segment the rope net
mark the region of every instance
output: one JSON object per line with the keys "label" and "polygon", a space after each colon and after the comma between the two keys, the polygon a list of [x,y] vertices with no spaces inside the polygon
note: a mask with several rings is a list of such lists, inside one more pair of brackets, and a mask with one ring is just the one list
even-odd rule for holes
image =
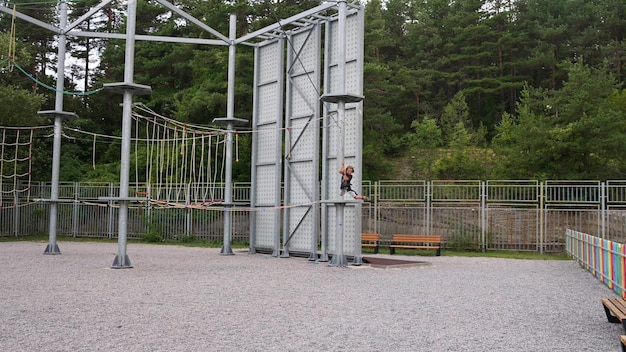
{"label": "rope net", "polygon": [[28,203],[30,197],[32,166],[32,153],[33,139],[35,128],[20,128],[2,127],[2,133],[0,141],[0,206],[11,205],[15,206],[18,202],[18,198],[26,198]]}
{"label": "rope net", "polygon": [[[269,207],[255,208],[223,205],[225,185],[226,146],[228,132],[232,133],[235,142],[234,155],[236,163],[239,158],[239,136],[252,131],[231,131],[205,126],[185,123],[160,115],[144,105],[135,105],[132,112],[133,128],[131,135],[131,178],[135,182],[130,185],[131,197],[142,198],[152,206],[161,207],[209,209],[227,211],[266,211]],[[51,137],[50,130],[54,126],[20,127],[0,127],[2,134],[0,143],[0,207],[8,207],[20,198],[20,205],[26,205],[31,202],[31,175],[33,159],[33,138],[38,141],[40,137]],[[92,168],[99,168],[98,151],[102,151],[97,144],[121,144],[121,137],[90,132],[64,125],[62,135],[64,140],[82,144],[86,148],[92,148]],[[96,201],[75,201],[96,206],[117,206]],[[312,203],[273,207],[269,208],[288,208],[312,205]],[[35,131],[45,129],[46,135],[38,136]]]}
{"label": "rope net", "polygon": [[[133,143],[136,184],[144,184],[143,189],[137,189],[137,196],[145,196],[157,204],[172,206],[180,205],[204,207],[223,202],[225,162],[226,131],[203,126],[187,124],[162,116],[140,105],[132,115],[135,123]],[[141,113],[149,113],[151,116],[145,116]]]}

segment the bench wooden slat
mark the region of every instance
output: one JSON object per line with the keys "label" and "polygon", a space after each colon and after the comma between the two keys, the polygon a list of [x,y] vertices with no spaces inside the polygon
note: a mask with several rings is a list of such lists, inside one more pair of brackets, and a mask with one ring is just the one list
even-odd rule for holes
{"label": "bench wooden slat", "polygon": [[441,236],[435,235],[422,235],[400,234],[393,234],[392,239],[390,246],[390,254],[395,254],[395,248],[418,249],[429,249],[437,251],[437,257],[440,253]]}
{"label": "bench wooden slat", "polygon": [[622,351],[622,352],[626,352],[626,335],[620,335],[620,343]]}
{"label": "bench wooden slat", "polygon": [[362,233],[361,236],[361,242],[362,247],[370,247],[374,248],[374,252],[376,255],[379,251],[379,249],[380,235],[376,233]]}
{"label": "bench wooden slat", "polygon": [[602,298],[602,302],[608,321],[614,323],[621,323],[625,332],[626,332],[626,300],[619,298]]}
{"label": "bench wooden slat", "polygon": [[392,241],[396,241],[401,242],[399,241],[408,242],[427,242],[440,243],[441,241],[441,236],[435,235],[420,235],[398,234],[394,234],[392,240]]}

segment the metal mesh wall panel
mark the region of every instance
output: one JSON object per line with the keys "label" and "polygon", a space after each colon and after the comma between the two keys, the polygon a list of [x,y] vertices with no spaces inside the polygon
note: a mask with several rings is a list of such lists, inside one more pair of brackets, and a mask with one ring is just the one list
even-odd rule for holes
{"label": "metal mesh wall panel", "polygon": [[[255,48],[254,112],[253,119],[253,129],[259,133],[253,133],[252,164],[252,178],[253,192],[250,199],[251,207],[273,207],[277,210],[281,203],[281,184],[280,175],[282,162],[281,147],[283,119],[284,57],[284,40],[277,40],[263,43]],[[272,247],[277,251],[279,246],[280,218],[280,211],[267,211],[261,212],[253,211],[250,215],[250,226],[251,248],[258,247]]]}
{"label": "metal mesh wall panel", "polygon": [[[337,172],[342,161],[336,159],[343,150],[345,165],[352,165],[355,169],[352,181],[353,188],[360,194],[362,190],[361,184],[362,162],[362,102],[345,104],[345,110],[344,121],[338,121],[338,104],[328,103],[324,104],[324,121],[325,131],[323,158],[323,171],[322,190],[324,199],[333,200],[339,197],[340,176]],[[363,11],[349,12],[346,18],[345,63],[345,92],[339,92],[341,74],[338,56],[339,51],[338,42],[338,20],[327,22],[326,39],[327,44],[324,63],[326,74],[325,78],[324,91],[331,94],[344,94],[363,95]],[[361,246],[360,242],[361,224],[361,204],[347,205],[344,209],[344,244],[343,252],[349,255],[360,255]],[[325,205],[322,209],[322,230],[328,241],[330,254],[334,252],[336,231],[334,207]]]}
{"label": "metal mesh wall panel", "polygon": [[[319,162],[319,119],[320,113],[319,104],[321,56],[321,38],[320,25],[313,25],[307,30],[290,35],[288,40],[286,106],[286,126],[290,130],[284,145],[288,148],[285,169],[285,205],[295,205],[316,202],[319,198],[318,186]],[[287,252],[290,250],[313,253],[317,251],[317,239],[319,235],[319,229],[317,225],[319,217],[318,203],[309,206],[289,209],[285,211],[285,222],[283,240]]]}

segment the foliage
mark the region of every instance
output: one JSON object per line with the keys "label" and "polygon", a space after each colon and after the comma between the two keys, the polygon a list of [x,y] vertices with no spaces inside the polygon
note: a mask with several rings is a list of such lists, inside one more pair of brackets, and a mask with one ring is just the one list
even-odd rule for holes
{"label": "foliage", "polygon": [[522,93],[522,97],[517,110],[517,119],[506,114],[497,128],[498,133],[493,142],[493,147],[499,158],[498,175],[504,178],[520,177],[525,178],[584,179],[607,179],[622,172],[626,165],[621,151],[616,146],[625,142],[624,137],[626,130],[623,105],[616,98],[625,94],[606,69],[592,69],[581,64],[568,64],[569,78],[561,89],[549,91],[527,87]]}
{"label": "foliage", "polygon": [[[389,166],[407,161],[412,177],[429,179],[442,178],[521,178],[600,179],[621,178],[626,170],[626,160],[621,151],[626,130],[623,82],[625,69],[626,2],[614,0],[557,2],[550,0],[489,1],[485,0],[454,1],[374,0],[365,2],[364,76],[363,179],[394,179],[401,171]],[[215,117],[226,117],[228,53],[227,47],[145,41],[136,41],[134,81],[152,87],[152,95],[134,98],[161,114],[188,123],[210,125]],[[318,1],[240,2],[181,0],[175,4],[220,33],[227,34],[230,13],[237,16],[237,37],[319,5]],[[96,89],[106,83],[123,81],[125,46],[123,39],[71,39],[68,45],[74,60],[66,75],[66,87],[73,88],[77,80],[84,81],[83,90]],[[40,109],[54,109],[54,92],[45,92],[20,72],[0,72],[0,124],[38,125],[44,123],[35,113]],[[113,180],[119,164],[119,143],[97,143],[93,154],[91,141],[64,139],[64,165],[61,171],[63,180]],[[18,61],[32,77],[54,86],[55,56],[55,34],[20,19],[17,24]],[[76,112],[81,117],[66,124],[71,127],[109,135],[121,135],[121,97],[102,92],[81,98],[65,96],[63,109]],[[138,2],[137,34],[215,39],[213,35],[154,2]],[[237,49],[235,104],[236,117],[250,119],[252,115],[253,49],[241,45]],[[111,3],[76,29],[125,34],[124,3]],[[57,23],[56,3],[18,3],[18,10],[47,23]],[[233,180],[246,181],[250,178],[250,138],[240,137],[240,161],[233,166]],[[0,13],[0,61],[7,45],[11,15]],[[69,2],[71,22],[87,12],[98,0]],[[43,166],[50,165],[43,152],[50,147],[50,140],[38,152]],[[89,53],[100,53],[100,61],[91,65],[88,61]],[[37,176],[48,180],[47,167]]]}

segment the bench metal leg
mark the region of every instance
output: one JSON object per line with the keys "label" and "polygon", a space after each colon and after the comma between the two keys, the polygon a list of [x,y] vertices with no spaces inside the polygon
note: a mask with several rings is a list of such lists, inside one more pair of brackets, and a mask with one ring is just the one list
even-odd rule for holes
{"label": "bench metal leg", "polygon": [[[603,305],[608,321],[612,323],[622,323],[618,318],[613,315],[612,314],[608,308],[604,305]],[[623,327],[624,325],[626,328],[626,325],[623,323]]]}
{"label": "bench metal leg", "polygon": [[379,252],[379,247],[378,245],[374,247],[374,254],[378,254]]}
{"label": "bench metal leg", "polygon": [[441,250],[439,247],[436,252],[436,256],[440,256],[441,254]]}
{"label": "bench metal leg", "polygon": [[625,334],[626,332],[626,319],[624,320],[621,321]]}
{"label": "bench metal leg", "polygon": [[396,254],[395,253],[395,248],[391,247],[390,248],[390,255]]}

